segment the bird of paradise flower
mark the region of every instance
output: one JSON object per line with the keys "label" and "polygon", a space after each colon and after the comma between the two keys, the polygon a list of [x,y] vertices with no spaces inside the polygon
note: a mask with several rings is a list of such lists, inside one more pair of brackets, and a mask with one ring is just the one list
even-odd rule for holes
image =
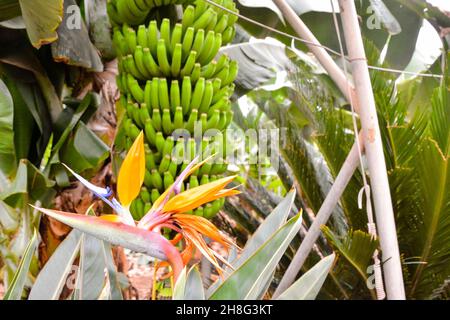
{"label": "bird of paradise flower", "polygon": [[[224,235],[206,218],[185,213],[200,206],[217,199],[241,193],[235,188],[228,189],[224,188],[237,176],[227,177],[181,192],[181,185],[184,180],[211,158],[198,162],[198,156],[183,170],[172,185],[156,200],[151,208],[139,222],[134,221],[129,209],[131,203],[138,195],[144,180],[145,164],[144,138],[142,131],[138,136],[129,150],[121,166],[117,181],[117,193],[119,200],[113,197],[111,188],[102,188],[94,185],[66,166],[69,171],[85,186],[112,208],[117,214],[102,215],[98,217],[65,212],[43,208],[34,207],[39,211],[67,225],[105,241],[147,254],[171,265],[175,281],[192,258],[196,249],[200,251],[217,269],[220,274],[222,270],[219,264],[219,260],[228,265],[226,260],[206,244],[204,236],[220,243],[227,249],[235,244]],[[163,227],[175,231],[175,236],[169,240],[162,236]],[[182,251],[178,250],[176,246],[182,239],[184,244]]]}

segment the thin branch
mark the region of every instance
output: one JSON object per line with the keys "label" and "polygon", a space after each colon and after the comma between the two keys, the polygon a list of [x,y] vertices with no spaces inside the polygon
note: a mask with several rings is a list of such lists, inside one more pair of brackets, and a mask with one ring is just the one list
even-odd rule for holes
{"label": "thin branch", "polygon": [[[324,201],[307,233],[284,275],[274,294],[274,299],[288,288],[294,281],[298,273],[302,267],[315,243],[321,233],[321,226],[326,224],[341,196],[359,164],[359,154],[358,145],[355,143],[349,153],[344,163],[331,188]],[[362,139],[361,134],[358,139]]]}

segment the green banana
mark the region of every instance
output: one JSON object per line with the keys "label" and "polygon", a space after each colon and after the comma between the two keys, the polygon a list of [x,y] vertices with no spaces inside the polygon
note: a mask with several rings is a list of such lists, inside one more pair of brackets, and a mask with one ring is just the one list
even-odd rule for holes
{"label": "green banana", "polygon": [[195,86],[193,94],[192,93],[192,98],[190,106],[191,109],[199,109],[199,108],[201,104],[205,89],[205,80],[204,78],[200,78],[197,82]]}
{"label": "green banana", "polygon": [[184,34],[182,45],[183,57],[183,62],[186,60],[189,55],[190,52],[193,44],[195,32],[195,29],[191,27],[187,28],[185,33]]}
{"label": "green banana", "polygon": [[119,56],[123,56],[129,53],[129,51],[126,39],[125,38],[118,28],[115,28],[114,32],[113,33],[113,43],[116,50]]}
{"label": "green banana", "polygon": [[174,128],[183,128],[184,122],[183,111],[182,107],[176,107],[176,110],[174,114],[174,120],[173,122]]}
{"label": "green banana", "polygon": [[126,27],[123,28],[123,35],[125,39],[127,46],[130,52],[134,52],[135,49],[137,44],[137,39],[136,34],[133,28],[128,27],[125,25]]}
{"label": "green banana", "polygon": [[177,43],[174,48],[173,50],[172,59],[171,71],[172,77],[176,77],[180,74],[182,61],[182,45],[179,43]]}
{"label": "green banana", "polygon": [[151,180],[152,184],[156,189],[161,190],[163,189],[163,181],[160,174],[157,169],[152,169],[151,172]]}
{"label": "green banana", "polygon": [[237,61],[234,60],[230,62],[227,76],[222,84],[224,86],[231,84],[235,79],[238,73],[238,65]]}
{"label": "green banana", "polygon": [[206,113],[201,113],[200,118],[202,133],[204,133],[207,129],[207,123],[208,117]]}
{"label": "green banana", "polygon": [[174,182],[174,178],[173,177],[169,171],[165,171],[164,174],[163,182],[164,186],[164,189],[168,189]]}
{"label": "green banana", "polygon": [[147,141],[153,146],[155,146],[156,142],[156,133],[155,129],[152,124],[152,122],[149,118],[145,123],[144,131]]}
{"label": "green banana", "polygon": [[[199,108],[199,112],[202,113],[207,112],[209,107],[211,104],[213,96],[213,85],[211,80],[207,80],[209,81],[206,81],[202,99]],[[200,81],[201,80],[199,80],[197,83],[197,86]],[[204,79],[205,78],[201,78],[199,79]],[[194,93],[195,95],[195,90]]]}
{"label": "green banana", "polygon": [[234,37],[236,31],[234,27],[228,26],[224,31],[222,34],[222,39],[224,44],[230,43]]}
{"label": "green banana", "polygon": [[163,174],[168,170],[171,160],[171,158],[169,154],[168,154],[164,156],[159,166],[158,172],[161,174]]}
{"label": "green banana", "polygon": [[199,186],[199,182],[197,176],[195,175],[191,175],[189,181],[189,188],[191,189]]}
{"label": "green banana", "polygon": [[143,201],[147,203],[147,202],[151,202],[151,198],[150,193],[149,193],[147,188],[144,185],[141,189],[140,196]]}
{"label": "green banana", "polygon": [[144,102],[149,109],[151,106],[151,80],[147,80],[144,89]]}
{"label": "green banana", "polygon": [[220,34],[223,33],[223,32],[228,25],[228,23],[229,15],[224,14],[224,15],[221,16],[216,25],[214,29],[215,32]]}
{"label": "green banana", "polygon": [[190,77],[186,76],[183,79],[182,85],[181,98],[181,105],[183,109],[183,114],[185,115],[189,113],[190,109],[191,100],[192,88]]}
{"label": "green banana", "polygon": [[213,18],[213,17],[217,15],[217,13],[212,8],[208,8],[202,15],[195,20],[193,25],[194,29],[202,29],[206,28]]}
{"label": "green banana", "polygon": [[154,126],[155,130],[160,131],[162,130],[162,122],[161,113],[159,109],[152,109],[152,117],[151,117],[153,128]]}
{"label": "green banana", "polygon": [[204,30],[202,29],[198,30],[197,29],[193,44],[192,45],[191,50],[198,52],[202,52],[200,51],[202,50],[205,38]]}
{"label": "green banana", "polygon": [[211,50],[215,48],[215,35],[214,31],[208,31],[205,38],[204,43],[202,47],[202,50],[199,55],[197,61],[204,65],[210,61],[205,60],[211,55]]}
{"label": "green banana", "polygon": [[125,22],[119,14],[113,2],[108,2],[107,5],[107,13],[110,18],[110,19],[114,26],[115,25],[119,25],[124,23]]}
{"label": "green banana", "polygon": [[146,25],[141,25],[138,27],[137,36],[137,43],[143,48],[148,47],[148,41],[147,32],[147,28],[144,26]]}
{"label": "green banana", "polygon": [[162,155],[164,156],[168,155],[170,156],[175,144],[174,139],[172,136],[168,136],[164,143],[164,145],[162,151]]}
{"label": "green banana", "polygon": [[219,50],[222,45],[222,34],[220,33],[216,33],[215,36],[214,44],[211,50],[209,55],[205,58],[207,62],[208,62],[212,61],[219,51]]}
{"label": "green banana", "polygon": [[173,125],[171,121],[171,113],[169,109],[165,109],[163,110],[162,119],[162,126],[163,132],[166,136],[171,134],[171,133],[173,130]]}
{"label": "green banana", "polygon": [[195,83],[200,78],[201,70],[201,64],[199,63],[197,63],[195,64],[190,77],[192,82]]}
{"label": "green banana", "polygon": [[159,104],[160,106],[163,110],[166,109],[170,110],[170,106],[169,91],[166,78],[160,78],[159,81]]}
{"label": "green banana", "polygon": [[164,136],[163,135],[161,131],[158,131],[156,134],[155,143],[156,149],[159,151],[157,152],[162,152],[165,142]]}
{"label": "green banana", "polygon": [[152,20],[149,24],[147,33],[149,49],[153,57],[156,57],[157,53],[158,30],[157,22],[156,20]]}
{"label": "green banana", "polygon": [[191,74],[196,62],[197,51],[191,51],[187,59],[183,68],[180,72],[180,76],[183,77],[184,77]]}
{"label": "green banana", "polygon": [[191,5],[188,5],[184,10],[183,14],[182,23],[183,31],[185,30],[193,24],[195,19],[195,7]]}
{"label": "green banana", "polygon": [[186,129],[191,133],[195,132],[194,131],[195,122],[197,121],[198,117],[198,110],[196,109],[192,109],[189,116],[188,120],[185,124],[185,129]]}
{"label": "green banana", "polygon": [[146,67],[146,65],[144,61],[144,54],[141,46],[139,45],[138,44],[134,53],[134,59],[137,69],[142,76],[143,74],[143,79],[147,79],[151,77],[151,74]]}
{"label": "green banana", "polygon": [[215,110],[211,117],[207,120],[206,128],[207,130],[210,129],[217,128],[218,125],[220,120],[220,112],[219,110]]}
{"label": "green banana", "polygon": [[170,31],[171,33],[170,26],[170,20],[166,18],[164,18],[161,23],[160,28],[160,39],[164,40],[168,53],[171,53],[171,36]]}
{"label": "green banana", "polygon": [[212,78],[214,73],[215,73],[217,63],[214,61],[209,62],[206,66],[202,67],[201,76],[207,79]]}
{"label": "green banana", "polygon": [[169,63],[167,54],[166,45],[164,39],[159,39],[157,43],[157,57],[159,66],[163,74],[168,77],[171,75],[171,68],[170,63]]}
{"label": "green banana", "polygon": [[149,48],[143,48],[143,57],[144,65],[148,72],[149,73],[153,76],[161,76],[162,74],[159,68],[153,57]]}
{"label": "green banana", "polygon": [[183,39],[183,28],[181,23],[176,23],[172,31],[171,44],[171,48],[176,48],[174,47],[178,44],[181,44]]}
{"label": "green banana", "polygon": [[144,101],[144,92],[140,86],[139,85],[138,81],[135,79],[134,79],[132,75],[128,74],[127,77],[127,86],[129,89],[134,99],[139,103],[143,103]]}
{"label": "green banana", "polygon": [[156,202],[156,200],[160,197],[160,193],[159,193],[158,189],[152,189],[151,192],[151,199],[152,203]]}
{"label": "green banana", "polygon": [[158,109],[159,111],[159,78],[153,78],[152,82],[151,83],[150,95],[151,107],[154,109]]}
{"label": "green banana", "polygon": [[171,175],[173,177],[177,177],[177,173],[178,167],[177,163],[173,161],[173,158],[169,166],[168,171]]}
{"label": "green banana", "polygon": [[[170,90],[170,104],[172,113],[175,114],[177,107],[181,106],[181,100],[180,89],[178,80],[172,80]],[[177,128],[177,126],[174,127]]]}
{"label": "green banana", "polygon": [[128,55],[127,55],[124,62],[126,67],[126,70],[134,77],[140,80],[144,80],[145,78],[145,77],[138,69],[135,62],[134,57],[130,54]]}

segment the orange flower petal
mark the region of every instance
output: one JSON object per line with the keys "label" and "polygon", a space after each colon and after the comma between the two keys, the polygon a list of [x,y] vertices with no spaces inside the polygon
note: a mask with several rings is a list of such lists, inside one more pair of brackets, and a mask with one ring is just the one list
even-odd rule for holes
{"label": "orange flower petal", "polygon": [[177,214],[172,217],[181,225],[182,228],[186,226],[190,227],[194,229],[200,233],[218,242],[227,247],[229,246],[229,242],[210,221],[202,217],[193,215],[183,214]]}
{"label": "orange flower petal", "polygon": [[222,196],[216,196],[217,193],[233,180],[237,176],[230,176],[190,189],[179,194],[175,196],[168,201],[164,207],[164,212],[175,212],[173,213],[185,212],[194,209],[203,204],[214,200]]}

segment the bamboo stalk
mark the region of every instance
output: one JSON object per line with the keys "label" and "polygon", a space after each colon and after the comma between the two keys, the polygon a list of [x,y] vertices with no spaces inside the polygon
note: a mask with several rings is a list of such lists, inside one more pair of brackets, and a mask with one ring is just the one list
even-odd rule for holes
{"label": "bamboo stalk", "polygon": [[[285,0],[273,0],[288,22],[300,38],[308,41],[307,45],[309,49],[314,55],[341,91],[348,101],[354,101],[355,112],[359,112],[359,105],[354,88],[353,84],[349,82],[346,76],[340,67],[335,62],[328,53],[321,45],[319,41]],[[352,96],[349,96],[349,91]]]}
{"label": "bamboo stalk", "polygon": [[372,89],[364,47],[354,0],[339,0],[341,16],[346,43],[351,63],[357,98],[362,106],[359,111],[371,183],[371,187],[374,204],[382,254],[383,267],[386,285],[387,297],[394,300],[405,299],[404,285],[393,210],[385,161],[374,96]]}
{"label": "bamboo stalk", "polygon": [[[359,152],[357,143],[355,142],[350,151],[342,167],[315,218],[300,246],[284,275],[273,296],[275,299],[292,284],[318,238],[321,232],[321,226],[326,224],[341,196],[359,164]],[[359,138],[361,141],[362,137],[360,133]]]}

